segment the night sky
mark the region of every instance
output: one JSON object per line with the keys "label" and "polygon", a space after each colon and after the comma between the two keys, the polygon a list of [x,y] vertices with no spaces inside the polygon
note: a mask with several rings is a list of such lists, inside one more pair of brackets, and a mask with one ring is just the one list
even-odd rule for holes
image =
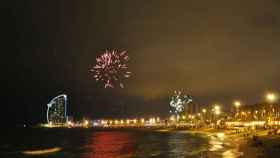
{"label": "night sky", "polygon": [[[1,116],[7,122],[11,122],[15,124],[45,122],[46,104],[55,96],[65,92],[69,98],[69,113],[76,118],[81,118],[85,116],[91,118],[131,116],[149,116],[155,114],[163,116],[167,114],[170,97],[174,90],[181,90],[193,96],[196,103],[203,105],[218,103],[229,106],[234,99],[239,99],[248,104],[252,104],[263,101],[264,93],[271,90],[280,91],[279,81],[280,77],[279,69],[280,63],[280,0],[274,0],[213,0],[209,1],[201,0],[172,1],[168,0],[143,0],[139,1],[125,0],[120,1],[110,0],[88,0],[76,1],[64,0],[50,1],[30,0],[22,1],[18,0],[0,6],[7,16],[2,21],[1,38],[4,39],[2,43],[1,54],[2,71],[1,80],[3,94]],[[104,89],[102,83],[96,83],[88,71],[95,63],[95,57],[106,49],[127,50],[131,59],[129,65],[129,70],[134,73],[125,83],[125,88]]]}

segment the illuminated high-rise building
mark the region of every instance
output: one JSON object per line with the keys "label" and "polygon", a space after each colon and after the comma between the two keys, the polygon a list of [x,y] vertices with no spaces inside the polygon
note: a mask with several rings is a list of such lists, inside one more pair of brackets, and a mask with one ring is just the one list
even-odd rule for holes
{"label": "illuminated high-rise building", "polygon": [[65,124],[67,121],[67,114],[66,116],[67,108],[67,95],[63,94],[52,99],[47,105],[48,106],[47,111],[47,122],[50,124]]}

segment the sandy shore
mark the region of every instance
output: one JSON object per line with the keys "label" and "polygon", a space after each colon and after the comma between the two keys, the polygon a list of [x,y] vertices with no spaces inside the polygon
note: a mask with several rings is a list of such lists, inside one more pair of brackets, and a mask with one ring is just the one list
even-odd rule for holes
{"label": "sandy shore", "polygon": [[185,132],[192,133],[197,133],[205,135],[210,138],[209,139],[209,149],[206,151],[202,153],[201,158],[237,158],[241,156],[242,154],[239,150],[240,145],[245,144],[245,142],[242,137],[241,134],[236,134],[235,130],[214,129],[212,128],[206,128],[204,129],[196,129],[198,130],[192,129]]}
{"label": "sandy shore", "polygon": [[240,157],[244,158],[279,158],[280,156],[280,135],[267,135],[268,131],[260,131],[255,134],[258,136],[257,140],[253,140],[252,137],[247,138],[241,143],[240,144],[239,151],[243,152],[243,156]]}
{"label": "sandy shore", "polygon": [[[193,130],[189,132],[208,134],[210,137],[216,135],[220,133],[224,133],[224,138],[222,146],[226,149],[223,153],[221,157],[226,158],[279,158],[280,156],[280,135],[266,135],[268,134],[268,130],[264,130],[258,131],[253,134],[251,132],[247,132],[237,133],[233,130],[227,130],[207,129],[201,129],[197,130]],[[216,156],[215,154],[214,156],[212,152],[208,153],[206,157],[209,158],[215,158]],[[253,135],[257,135],[257,139],[253,139]],[[251,133],[248,135],[246,134]]]}

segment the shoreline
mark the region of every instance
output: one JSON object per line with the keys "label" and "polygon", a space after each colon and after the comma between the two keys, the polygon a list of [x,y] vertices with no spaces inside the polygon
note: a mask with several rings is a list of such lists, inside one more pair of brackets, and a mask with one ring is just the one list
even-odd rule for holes
{"label": "shoreline", "polygon": [[244,156],[241,158],[256,158],[263,157],[274,158],[278,158],[280,154],[280,135],[274,134],[276,135],[268,135],[269,130],[266,130],[262,131],[258,131],[256,134],[257,137],[255,139],[253,138],[248,138],[240,147],[240,151],[244,153]]}
{"label": "shoreline", "polygon": [[[101,129],[93,128],[41,128],[43,132],[55,130],[57,129],[62,132],[67,131],[77,131],[81,130],[90,132],[91,130],[96,131],[122,131],[127,132],[140,131],[147,132],[163,133],[170,133],[172,136],[172,133],[187,133],[196,135],[200,135],[203,137],[207,137],[208,141],[208,146],[205,150],[201,151],[202,158],[217,158],[221,157],[226,158],[255,158],[264,157],[275,158],[279,157],[280,153],[280,135],[274,134],[273,136],[270,130],[259,130],[255,131],[245,130],[241,132],[237,131],[234,129],[215,129],[211,128],[189,129],[163,128],[103,128]],[[25,128],[27,131],[31,129],[39,129],[35,127],[31,128]],[[252,137],[256,134],[257,138]],[[267,134],[271,133],[270,135]]]}
{"label": "shoreline", "polygon": [[[280,153],[280,135],[268,135],[269,130],[258,130],[253,132],[251,131],[236,132],[236,130],[230,129],[216,129],[210,128],[188,129],[164,128],[60,128],[58,129],[73,130],[85,130],[108,131],[128,131],[132,130],[147,131],[168,133],[169,132],[183,132],[197,134],[202,134],[209,137],[209,144],[215,146],[220,147],[219,152],[222,153],[221,157],[230,158],[255,158],[264,157],[275,158],[279,157]],[[206,151],[203,155],[206,154],[207,158],[218,157],[217,155],[218,151],[211,151],[211,148],[210,151]],[[215,141],[221,139],[217,144],[210,144],[211,140]],[[257,137],[257,144],[253,137],[255,134]],[[44,129],[50,129],[48,128],[41,128]]]}

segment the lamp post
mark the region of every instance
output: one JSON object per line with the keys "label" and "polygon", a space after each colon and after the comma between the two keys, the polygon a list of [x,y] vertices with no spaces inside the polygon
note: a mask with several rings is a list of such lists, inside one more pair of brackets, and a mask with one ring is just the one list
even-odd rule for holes
{"label": "lamp post", "polygon": [[218,119],[221,113],[221,106],[217,104],[214,105],[212,110],[213,114],[212,114],[214,122],[215,122],[215,126],[216,126],[216,122]]}
{"label": "lamp post", "polygon": [[236,117],[239,111],[239,107],[241,106],[241,102],[239,101],[234,101],[233,104],[235,107],[235,115]]}
{"label": "lamp post", "polygon": [[218,116],[221,114],[220,108],[221,110],[220,105],[215,105],[214,108],[214,113],[217,117]]}
{"label": "lamp post", "polygon": [[206,113],[208,111],[204,108],[202,110],[202,115],[203,113],[202,117],[205,124],[207,119]]}
{"label": "lamp post", "polygon": [[220,110],[220,106],[218,105],[214,105],[214,107],[215,111],[216,111]]}
{"label": "lamp post", "polygon": [[269,119],[267,120],[272,121],[275,119],[273,118],[275,115],[275,110],[273,106],[273,102],[274,103],[277,101],[278,97],[275,93],[267,93],[265,97],[266,97],[266,100],[269,104],[267,108],[268,108],[268,118],[265,119]]}

